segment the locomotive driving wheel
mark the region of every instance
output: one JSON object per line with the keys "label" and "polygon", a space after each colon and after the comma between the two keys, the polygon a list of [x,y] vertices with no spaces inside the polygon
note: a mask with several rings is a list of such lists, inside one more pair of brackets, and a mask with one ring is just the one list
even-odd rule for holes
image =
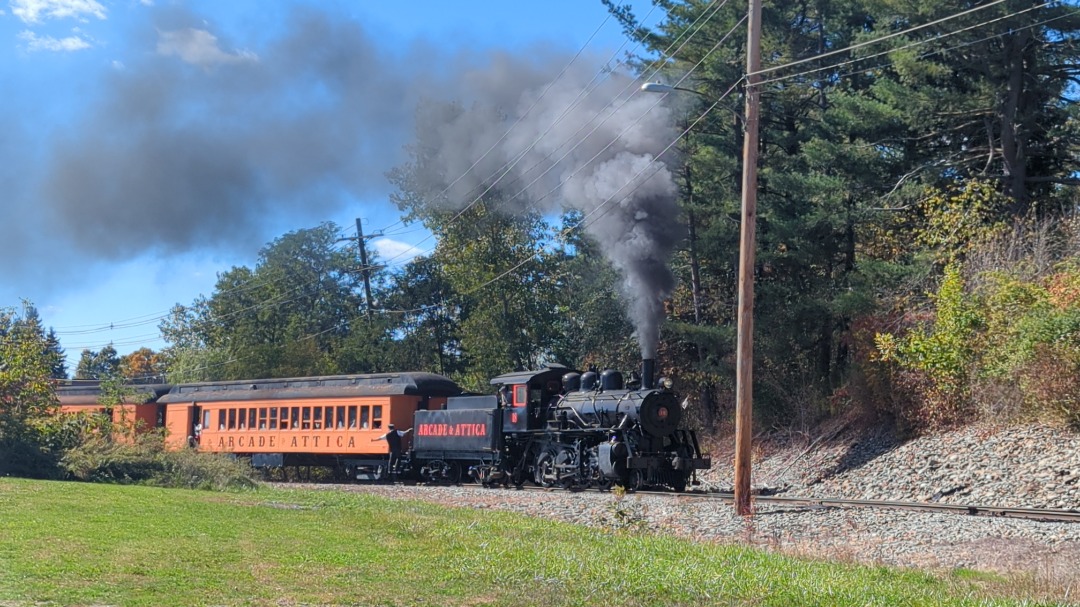
{"label": "locomotive driving wheel", "polygon": [[445,472],[445,479],[451,484],[460,484],[462,473],[462,469],[460,463],[456,461],[449,462]]}
{"label": "locomotive driving wheel", "polygon": [[563,487],[569,489],[573,488],[578,484],[579,480],[577,472],[573,471],[577,466],[577,455],[575,450],[571,448],[564,448],[559,451],[555,457],[555,466],[559,484]]}
{"label": "locomotive driving wheel", "polygon": [[543,487],[552,487],[555,483],[557,479],[556,467],[556,455],[553,451],[545,450],[540,453],[537,458],[534,471],[534,481],[536,485]]}

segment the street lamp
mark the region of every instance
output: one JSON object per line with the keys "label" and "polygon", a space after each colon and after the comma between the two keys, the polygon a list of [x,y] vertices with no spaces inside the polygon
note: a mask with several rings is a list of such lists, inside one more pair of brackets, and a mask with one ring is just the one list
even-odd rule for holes
{"label": "street lamp", "polygon": [[645,82],[639,89],[644,92],[661,93],[669,93],[675,91],[681,91],[688,92],[704,96],[704,94],[694,89],[686,88],[664,84],[657,82]]}
{"label": "street lamp", "polygon": [[[753,278],[755,243],[757,176],[760,61],[761,0],[750,0],[749,11],[743,154],[739,259],[736,363],[736,449],[734,467],[734,500],[737,513],[743,516],[751,515],[751,451],[753,346],[752,342],[754,289]],[[701,95],[698,91],[657,83],[645,83],[640,87],[643,92],[669,93],[675,91],[686,91]]]}
{"label": "street lamp", "polygon": [[[646,82],[641,85],[640,89],[642,92],[659,93],[685,92],[694,94],[703,97],[708,98],[709,96],[701,92],[694,89],[683,87],[669,85],[657,82]],[[737,116],[740,116],[740,112],[729,106],[717,100],[715,104],[719,107],[723,108],[731,112]]]}

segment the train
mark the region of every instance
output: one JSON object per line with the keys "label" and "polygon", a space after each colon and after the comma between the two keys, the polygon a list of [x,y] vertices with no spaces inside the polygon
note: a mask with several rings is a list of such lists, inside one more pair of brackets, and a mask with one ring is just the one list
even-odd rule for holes
{"label": "train", "polygon": [[[135,421],[142,430],[164,429],[168,448],[228,454],[249,459],[255,468],[328,467],[339,477],[356,480],[414,479],[425,482],[459,483],[468,479],[489,486],[521,486],[526,483],[571,489],[619,485],[632,490],[651,488],[685,491],[711,463],[693,431],[681,426],[684,412],[668,378],[654,379],[654,361],[647,360],[627,378],[614,369],[580,371],[558,365],[501,375],[490,380],[493,394],[469,394],[448,378],[427,372],[412,372],[132,386],[122,404],[102,407],[92,385],[61,385],[57,392],[64,412],[87,411]],[[392,431],[404,440],[398,453],[387,438]]]}

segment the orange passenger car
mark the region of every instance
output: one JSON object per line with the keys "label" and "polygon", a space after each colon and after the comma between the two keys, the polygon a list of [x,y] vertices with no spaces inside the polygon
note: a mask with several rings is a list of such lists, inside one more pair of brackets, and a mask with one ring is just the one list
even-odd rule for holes
{"label": "orange passenger car", "polygon": [[399,429],[411,428],[416,410],[443,408],[447,397],[461,393],[460,388],[446,377],[429,373],[377,374],[179,384],[157,401],[164,406],[168,442],[172,447],[194,446],[202,451],[229,453],[250,457],[255,467],[300,466],[326,466],[351,468],[355,470],[375,470],[387,460],[388,444],[377,439],[386,433],[391,423]]}
{"label": "orange passenger car", "polygon": [[161,384],[130,384],[125,387],[126,394],[121,404],[107,405],[101,403],[102,391],[99,380],[69,380],[59,385],[56,391],[60,406],[60,412],[66,414],[76,414],[80,413],[105,416],[117,427],[122,426],[143,432],[162,427],[164,423],[164,406],[157,403],[158,398],[168,392],[172,386]]}

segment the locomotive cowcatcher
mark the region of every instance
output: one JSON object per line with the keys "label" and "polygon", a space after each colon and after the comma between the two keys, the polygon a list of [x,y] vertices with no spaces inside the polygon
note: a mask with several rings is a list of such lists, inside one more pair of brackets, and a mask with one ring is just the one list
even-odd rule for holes
{"label": "locomotive cowcatcher", "polygon": [[411,464],[425,480],[457,482],[464,473],[485,484],[513,484],[519,486],[529,480],[539,485],[570,488],[607,487],[616,484],[632,489],[661,486],[682,492],[696,477],[696,471],[711,467],[710,458],[702,455],[695,433],[678,427],[684,412],[666,379],[653,386],[653,361],[645,360],[640,378],[625,383],[622,374],[614,370],[579,372],[559,366],[498,376],[490,384],[499,387],[497,395],[448,397],[445,409],[416,411]]}

